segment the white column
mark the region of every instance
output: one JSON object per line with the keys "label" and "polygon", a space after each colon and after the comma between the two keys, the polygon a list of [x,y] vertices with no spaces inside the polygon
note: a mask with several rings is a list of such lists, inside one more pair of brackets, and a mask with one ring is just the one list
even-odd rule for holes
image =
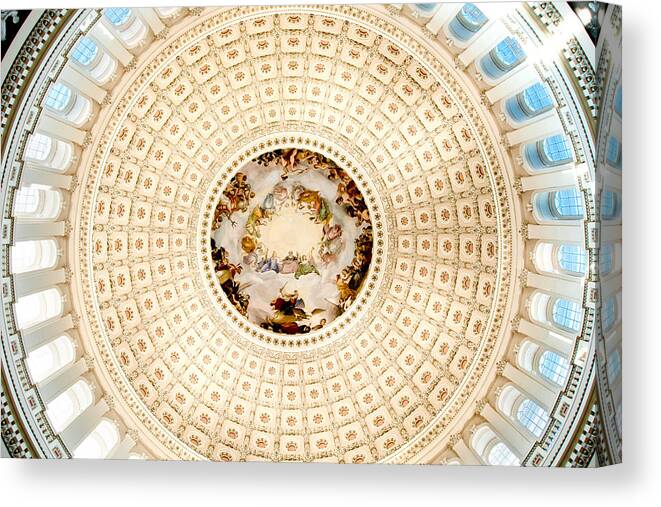
{"label": "white column", "polygon": [[504,26],[500,22],[496,22],[480,31],[473,42],[458,56],[459,60],[466,66],[470,65],[478,56],[492,49],[503,39],[507,36],[507,32]]}
{"label": "white column", "polygon": [[71,315],[68,314],[59,318],[33,327],[21,333],[22,342],[27,354],[52,340],[56,338],[63,333],[73,328],[73,321]]}
{"label": "white column", "polygon": [[535,400],[549,412],[556,402],[557,394],[551,389],[542,384],[526,373],[515,367],[508,362],[505,367],[502,375],[511,381],[525,393]]}
{"label": "white column", "polygon": [[484,417],[512,451],[516,455],[521,459],[525,458],[531,449],[534,442],[520,432],[514,425],[513,421],[506,418],[498,412],[488,403],[480,414]]}
{"label": "white column", "polygon": [[524,192],[536,190],[553,190],[559,188],[576,185],[577,181],[576,174],[573,168],[530,176],[521,177],[521,187]]}
{"label": "white column", "polygon": [[583,290],[582,282],[558,278],[551,276],[541,275],[529,272],[526,276],[527,280],[526,286],[535,288],[560,296],[566,297],[574,300],[578,302],[582,302]]}
{"label": "white column", "polygon": [[65,269],[61,269],[23,273],[14,275],[14,281],[15,297],[17,298],[29,295],[66,282],[66,278]]}
{"label": "white column", "polygon": [[90,98],[100,104],[105,98],[107,93],[106,91],[70,65],[66,65],[63,69],[58,79],[77,92],[85,96]]}
{"label": "white column", "polygon": [[540,225],[534,224],[527,224],[528,239],[532,240],[536,239],[562,242],[563,241],[583,244],[585,237],[585,231],[580,221],[567,221],[567,224]]}
{"label": "white column", "polygon": [[39,384],[38,389],[42,399],[46,403],[50,402],[75,383],[88,369],[85,360],[81,358],[76,362],[65,368],[58,374],[43,381]]}
{"label": "white column", "polygon": [[140,16],[147,24],[151,30],[154,35],[157,35],[163,31],[166,27],[156,12],[153,8],[140,8],[136,9]]}
{"label": "white column", "polygon": [[104,400],[100,400],[96,405],[89,407],[82,413],[66,428],[59,435],[65,443],[68,449],[72,451],[76,449],[85,438],[93,431],[100,421],[102,417],[109,409],[107,404]]}
{"label": "white column", "polygon": [[21,176],[21,183],[25,184],[29,184],[33,183],[52,186],[53,187],[67,190],[71,188],[72,176],[70,175],[57,173],[51,170],[45,170],[39,167],[38,165],[31,162],[26,162],[23,167],[23,170]]}
{"label": "white column", "polygon": [[483,465],[482,461],[478,458],[472,449],[465,443],[463,439],[461,439],[452,447],[461,460],[462,464],[467,465]]}
{"label": "white column", "polygon": [[47,239],[56,236],[65,236],[66,232],[65,221],[60,221],[58,222],[51,222],[29,223],[14,222],[13,239],[15,242],[35,239]]}
{"label": "white column", "polygon": [[523,335],[527,336],[540,343],[568,357],[572,352],[574,344],[574,340],[526,320],[520,320],[517,331]]}
{"label": "white column", "polygon": [[516,71],[510,76],[486,92],[486,95],[491,104],[494,104],[500,100],[514,95],[522,91],[529,86],[542,79],[533,66],[527,65],[520,70]]}
{"label": "white column", "polygon": [[79,145],[84,143],[86,136],[86,132],[63,122],[47,114],[42,114],[38,124],[38,130],[54,138],[73,142]]}
{"label": "white column", "polygon": [[127,66],[132,61],[133,56],[111,32],[102,23],[97,23],[90,31],[90,32],[98,43],[102,46],[124,66]]}
{"label": "white column", "polygon": [[435,35],[437,35],[441,29],[452,17],[456,15],[461,8],[463,4],[443,3],[428,22],[426,28]]}
{"label": "white column", "polygon": [[107,459],[128,459],[131,449],[137,444],[130,436],[126,435],[121,442],[117,444],[107,457]]}
{"label": "white column", "polygon": [[510,146],[515,146],[529,141],[533,141],[555,133],[563,132],[563,127],[557,114],[553,114],[533,123],[506,134],[506,138]]}

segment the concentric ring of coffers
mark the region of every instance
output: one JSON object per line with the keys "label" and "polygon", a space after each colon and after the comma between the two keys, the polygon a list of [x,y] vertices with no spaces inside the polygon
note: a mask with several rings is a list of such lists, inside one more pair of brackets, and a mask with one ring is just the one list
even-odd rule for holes
{"label": "concentric ring of coffers", "polygon": [[[91,259],[103,330],[122,369],[143,406],[187,446],[208,457],[255,455],[279,459],[341,459],[352,461],[383,459],[429,425],[476,363],[489,322],[496,282],[497,248],[496,208],[486,167],[474,131],[454,97],[409,52],[367,27],[330,16],[289,15],[255,17],[241,24],[228,24],[179,49],[131,99],[128,114],[115,130],[94,201]],[[218,160],[244,138],[287,124],[317,124],[348,145],[354,144],[374,179],[378,173],[382,199],[392,228],[390,262],[379,297],[343,348],[325,350],[323,357],[292,360],[266,356],[222,332],[229,327],[197,288],[199,273],[188,252],[197,199]]]}

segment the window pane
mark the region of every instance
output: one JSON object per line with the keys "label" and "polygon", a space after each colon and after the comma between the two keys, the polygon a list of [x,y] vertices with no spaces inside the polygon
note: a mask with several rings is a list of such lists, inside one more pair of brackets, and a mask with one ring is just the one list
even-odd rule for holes
{"label": "window pane", "polygon": [[512,37],[507,37],[497,45],[494,51],[494,55],[496,58],[496,64],[500,66],[504,70],[509,70],[525,59],[525,53],[516,39]]}
{"label": "window pane", "polygon": [[113,25],[117,26],[121,25],[127,21],[131,14],[131,10],[127,8],[108,8],[103,11],[105,15]]}
{"label": "window pane", "polygon": [[603,306],[602,311],[602,326],[604,331],[608,330],[614,325],[616,321],[617,311],[617,302],[615,297],[612,297],[607,300]]}
{"label": "window pane", "polygon": [[471,27],[475,29],[474,31],[476,31],[487,22],[488,18],[484,14],[477,6],[472,3],[465,3],[458,15],[462,21],[466,24],[467,27]]}
{"label": "window pane", "polygon": [[553,101],[546,87],[541,83],[537,83],[523,91],[523,96],[525,103],[531,114],[534,114],[553,106]]}
{"label": "window pane", "polygon": [[554,135],[543,140],[543,150],[546,157],[551,164],[565,163],[573,160],[571,145],[566,136],[562,135]]}
{"label": "window pane", "polygon": [[30,352],[27,358],[27,365],[34,382],[40,382],[65,366],[73,362],[75,354],[75,348],[71,340],[66,336],[61,336],[54,340]]}
{"label": "window pane", "polygon": [[467,41],[473,37],[488,20],[481,10],[471,3],[468,3],[463,5],[463,6],[454,18],[450,22],[448,26],[450,33],[461,41]]}
{"label": "window pane", "polygon": [[50,137],[44,135],[39,133],[34,133],[30,138],[30,140],[26,148],[25,155],[27,157],[35,160],[44,161],[50,153],[52,145],[52,141]]}
{"label": "window pane", "polygon": [[20,297],[15,304],[15,313],[19,329],[24,329],[45,321],[56,316],[61,313],[63,305],[61,293],[55,287],[39,292]]}
{"label": "window pane", "polygon": [[620,144],[615,137],[611,136],[608,140],[606,157],[608,164],[615,168],[619,168],[621,163],[621,159]]}
{"label": "window pane", "polygon": [[55,431],[60,432],[65,428],[80,414],[93,403],[94,397],[89,384],[84,380],[79,380],[74,384],[47,404],[47,415]]}
{"label": "window pane", "polygon": [[538,438],[542,435],[549,421],[548,413],[539,405],[530,399],[526,399],[521,404],[517,412],[517,418],[522,425]]}
{"label": "window pane", "polygon": [[489,464],[494,465],[513,466],[517,466],[521,464],[518,459],[512,452],[504,443],[501,442],[493,446],[493,447],[489,453],[487,460]]}
{"label": "window pane", "polygon": [[95,42],[87,37],[83,37],[75,47],[72,51],[71,56],[82,65],[85,66],[89,65],[93,60],[98,52],[98,48]]}
{"label": "window pane", "polygon": [[607,245],[600,249],[599,253],[600,257],[600,274],[604,275],[610,273],[613,267],[613,255],[614,249],[613,245]]}
{"label": "window pane", "polygon": [[582,196],[578,189],[572,188],[552,193],[555,215],[561,218],[582,218],[584,215]]}
{"label": "window pane", "polygon": [[569,370],[569,363],[567,359],[557,353],[550,351],[545,351],[540,358],[539,365],[539,370],[540,374],[552,382],[559,385],[563,385],[567,377]]}
{"label": "window pane", "polygon": [[601,218],[605,220],[610,220],[616,218],[619,214],[619,196],[616,192],[610,191],[603,191],[601,197]]}
{"label": "window pane", "polygon": [[66,86],[60,83],[56,83],[50,87],[48,94],[45,101],[45,105],[57,111],[61,111],[68,105],[71,95],[71,90]]}
{"label": "window pane", "polygon": [[587,265],[587,258],[586,253],[583,248],[577,245],[562,244],[558,250],[558,261],[561,269],[569,273],[581,275],[585,274]]}
{"label": "window pane", "polygon": [[31,186],[24,186],[19,189],[15,196],[14,211],[15,214],[20,215],[33,214],[37,212],[39,207],[39,196],[40,198],[39,190]]}
{"label": "window pane", "polygon": [[119,441],[119,435],[116,425],[104,419],[97,426],[80,444],[74,451],[74,458],[99,459],[107,457],[110,452]]}
{"label": "window pane", "polygon": [[580,305],[576,302],[564,299],[557,299],[553,307],[553,319],[555,323],[562,327],[572,331],[578,332],[581,324],[581,314],[582,314]]}
{"label": "window pane", "polygon": [[498,79],[502,77],[509,71],[521,63],[525,58],[525,53],[517,41],[512,37],[508,37],[503,40],[485,56],[481,60],[481,67],[485,75],[493,79]]}

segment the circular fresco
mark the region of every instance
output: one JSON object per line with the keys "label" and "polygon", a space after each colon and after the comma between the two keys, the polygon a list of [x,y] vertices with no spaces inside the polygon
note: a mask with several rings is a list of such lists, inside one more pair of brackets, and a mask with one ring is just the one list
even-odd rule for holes
{"label": "circular fresco", "polygon": [[284,334],[300,334],[321,329],[346,311],[355,300],[364,283],[372,260],[373,231],[369,211],[362,193],[349,174],[330,159],[318,153],[303,149],[291,148],[268,152],[246,163],[226,185],[214,211],[210,244],[214,270],[225,295],[240,314],[261,328]]}

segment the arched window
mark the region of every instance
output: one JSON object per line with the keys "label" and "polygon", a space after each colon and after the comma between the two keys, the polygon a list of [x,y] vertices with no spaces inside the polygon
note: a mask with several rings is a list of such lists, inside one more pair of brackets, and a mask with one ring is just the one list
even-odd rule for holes
{"label": "arched window", "polygon": [[482,58],[481,63],[483,72],[489,77],[493,79],[498,79],[522,63],[525,59],[526,55],[523,49],[519,43],[515,38],[509,36],[504,39],[486,55]]}
{"label": "arched window", "polygon": [[587,265],[587,256],[585,251],[581,246],[570,244],[561,244],[557,251],[558,261],[561,270],[567,274],[578,276],[582,276],[586,273]]}
{"label": "arched window", "polygon": [[552,351],[546,351],[540,356],[538,368],[540,374],[548,380],[555,384],[562,386],[565,382],[569,372],[569,363],[566,358]]}
{"label": "arched window", "polygon": [[487,23],[488,19],[480,9],[472,3],[465,3],[453,19],[449,23],[448,28],[451,34],[459,40],[464,42],[470,39]]}
{"label": "arched window", "polygon": [[116,424],[106,419],[102,419],[92,432],[84,439],[74,451],[73,458],[96,459],[106,458],[119,442],[120,437]]}
{"label": "arched window", "polygon": [[16,193],[14,204],[14,212],[16,216],[34,214],[39,210],[40,198],[39,190],[35,187],[31,186],[21,186]]}
{"label": "arched window", "polygon": [[502,442],[497,442],[491,449],[486,460],[490,465],[499,466],[519,466],[520,462],[514,453]]}
{"label": "arched window", "polygon": [[31,185],[27,186],[21,186],[16,193],[14,203],[14,217],[37,220],[48,220],[56,218],[61,210],[63,204],[62,195],[59,191],[40,185]]}
{"label": "arched window", "polygon": [[532,372],[534,366],[535,358],[540,348],[540,346],[536,343],[527,339],[522,341],[518,349],[517,356],[517,362],[520,367],[526,371]]}
{"label": "arched window", "polygon": [[580,305],[573,301],[561,298],[557,298],[553,305],[552,314],[553,322],[559,326],[569,331],[578,332],[580,329],[582,318],[582,310]]}
{"label": "arched window", "polygon": [[38,133],[33,133],[30,137],[25,150],[25,157],[38,161],[45,161],[50,155],[52,147],[52,139],[48,136]]}
{"label": "arched window", "polygon": [[124,24],[131,16],[131,9],[127,8],[104,8],[104,14],[109,21],[115,26],[120,26]]}
{"label": "arched window", "polygon": [[505,102],[505,108],[511,118],[517,122],[521,122],[535,117],[554,108],[554,103],[551,94],[546,86],[542,83],[538,82],[512,97]]}
{"label": "arched window", "polygon": [[47,404],[46,414],[54,430],[59,433],[67,427],[79,415],[87,408],[92,405],[94,398],[92,389],[87,381],[81,379]]}
{"label": "arched window", "polygon": [[583,198],[581,192],[576,188],[570,188],[557,191],[545,192],[538,193],[535,198],[535,206],[538,213],[546,220],[576,220],[584,218]]}
{"label": "arched window", "polygon": [[573,160],[573,153],[570,141],[566,135],[554,135],[539,141],[525,145],[524,154],[526,161],[530,168],[539,170],[551,168],[571,163]]}
{"label": "arched window", "polygon": [[[23,156],[26,161],[34,161],[38,163],[37,165],[61,172],[68,168],[73,161],[73,156],[74,152],[71,143],[50,137],[50,136],[36,132],[31,134],[25,148]],[[75,108],[75,104],[66,106],[70,110]],[[82,99],[78,101],[89,103],[88,99]]]}
{"label": "arched window", "polygon": [[33,382],[37,383],[49,377],[74,361],[75,355],[75,345],[69,336],[60,336],[54,340],[30,352],[26,360],[29,371]]}
{"label": "arched window", "polygon": [[618,85],[616,89],[614,100],[614,109],[618,116],[622,117],[622,101],[623,97],[622,94],[622,86]]}
{"label": "arched window", "polygon": [[70,89],[65,85],[61,83],[55,83],[50,87],[45,100],[45,105],[55,111],[61,112],[66,109],[70,102],[72,94]]}
{"label": "arched window", "polygon": [[511,451],[498,437],[488,425],[484,424],[476,429],[473,433],[470,444],[473,449],[487,464],[496,465],[519,465],[520,463],[517,457]]}
{"label": "arched window", "polygon": [[87,37],[82,37],[71,53],[72,58],[76,60],[80,64],[85,67],[91,64],[98,54],[98,46],[93,40]]}
{"label": "arched window", "polygon": [[432,13],[433,12],[439,8],[439,4],[435,3],[417,3],[413,5],[418,9],[416,10],[418,10],[426,14]]}
{"label": "arched window", "polygon": [[50,268],[54,266],[57,261],[58,255],[58,247],[55,240],[28,240],[17,242],[10,250],[10,260],[11,272],[15,274]]}
{"label": "arched window", "polygon": [[549,421],[549,416],[545,409],[540,406],[535,402],[529,399],[526,399],[519,405],[516,416],[521,425],[538,438],[542,435]]}
{"label": "arched window", "polygon": [[610,136],[607,141],[606,156],[606,162],[612,167],[616,169],[621,169],[621,144],[614,136]]}
{"label": "arched window", "polygon": [[25,329],[60,315],[63,310],[63,303],[62,296],[59,290],[55,288],[51,288],[40,292],[20,297],[15,304],[15,313],[17,324],[19,329]]}
{"label": "arched window", "polygon": [[613,244],[606,244],[608,245],[603,245],[599,252],[599,256],[600,272],[601,275],[606,275],[611,273],[613,269],[614,259],[614,248]]}
{"label": "arched window", "polygon": [[553,193],[553,203],[554,215],[560,218],[571,218],[575,219],[584,217],[583,199],[582,195],[576,187],[571,189],[558,191]]}
{"label": "arched window", "polygon": [[614,350],[608,355],[606,364],[607,370],[607,376],[611,384],[616,380],[619,375],[621,371],[621,357],[620,353],[617,349]]}
{"label": "arched window", "polygon": [[605,332],[611,329],[614,325],[617,319],[617,300],[615,296],[611,296],[611,297],[607,299],[602,308],[602,330]]}
{"label": "arched window", "polygon": [[620,197],[619,193],[609,190],[604,190],[601,195],[601,205],[600,209],[601,213],[601,220],[612,220],[618,217],[620,213]]}

